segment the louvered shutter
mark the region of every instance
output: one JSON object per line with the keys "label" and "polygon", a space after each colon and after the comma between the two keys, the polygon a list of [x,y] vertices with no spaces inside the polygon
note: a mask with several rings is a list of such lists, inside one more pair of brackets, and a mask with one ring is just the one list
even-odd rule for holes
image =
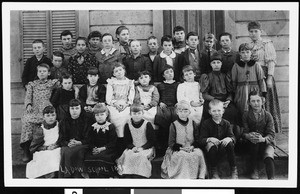
{"label": "louvered shutter", "polygon": [[[23,11],[22,14],[22,44],[23,50],[22,48],[23,62],[25,63],[27,59],[33,56],[32,47],[32,43],[35,39],[39,39],[43,40],[45,44],[45,48],[47,48],[47,25],[46,27],[47,21],[47,11]],[[47,53],[47,49],[45,49],[45,53]]]}
{"label": "louvered shutter", "polygon": [[52,41],[52,51],[58,50],[61,46],[61,41],[60,36],[61,32],[65,30],[69,30],[72,32],[73,36],[73,44],[75,44],[75,40],[77,37],[77,33],[76,35],[77,30],[76,27],[77,29],[76,20],[77,22],[76,15],[76,11],[74,10],[60,10],[58,11],[51,11],[50,16],[51,14],[51,23],[50,21],[52,28],[51,27]]}

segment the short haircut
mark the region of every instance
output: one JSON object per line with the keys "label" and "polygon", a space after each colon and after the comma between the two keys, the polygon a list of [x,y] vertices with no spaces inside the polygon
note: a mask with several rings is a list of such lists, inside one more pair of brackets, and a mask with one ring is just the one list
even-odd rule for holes
{"label": "short haircut", "polygon": [[157,40],[157,37],[156,37],[152,35],[153,36],[148,37],[147,40],[147,45],[151,39]]}
{"label": "short haircut", "polygon": [[139,42],[139,43],[141,47],[141,42],[139,40],[135,39],[134,39],[129,42],[129,46],[131,46],[131,43],[134,42]]}
{"label": "short haircut", "polygon": [[69,107],[81,106],[82,104],[80,100],[78,99],[73,99],[69,101]]}
{"label": "short haircut", "polygon": [[138,78],[139,78],[143,75],[149,75],[150,78],[152,78],[151,73],[149,71],[145,70],[146,71],[142,71],[138,72]]}
{"label": "short haircut", "polygon": [[37,43],[42,43],[43,47],[44,46],[44,42],[40,39],[35,39],[32,43],[32,44]]}
{"label": "short haircut", "polygon": [[216,40],[215,35],[209,32],[210,33],[206,33],[203,38],[203,41],[207,40],[205,39],[210,39],[214,41],[215,42],[217,42],[217,38]]}
{"label": "short haircut", "polygon": [[210,101],[209,104],[209,110],[210,110],[212,106],[216,106],[217,105],[222,104],[223,107],[223,102],[217,99],[214,99]]}
{"label": "short haircut", "polygon": [[257,29],[261,30],[261,24],[257,21],[250,21],[247,26],[249,32],[251,29]]}
{"label": "short haircut", "polygon": [[141,103],[133,103],[130,107],[130,113],[134,112],[138,112],[143,111],[143,107]]}
{"label": "short haircut", "polygon": [[[117,28],[115,33],[117,34],[115,35],[120,35],[120,33],[124,30],[128,30],[129,32],[129,30],[126,26],[122,25],[123,26],[120,26]],[[117,36],[117,38],[118,38],[118,37]]]}
{"label": "short haircut", "polygon": [[94,67],[90,67],[87,72],[87,75],[98,75],[99,71],[98,72],[98,68]]}
{"label": "short haircut", "polygon": [[43,115],[51,113],[55,113],[56,112],[55,108],[51,105],[46,106],[43,110]]}
{"label": "short haircut", "polygon": [[103,113],[106,112],[107,114],[108,115],[109,115],[109,111],[105,104],[106,103],[97,103],[93,108],[93,113],[94,115],[99,113]]}
{"label": "short haircut", "polygon": [[78,37],[75,42],[77,44],[78,41],[81,40],[85,41],[86,46],[87,44],[87,39],[84,37]]}
{"label": "short haircut", "polygon": [[173,34],[175,34],[175,32],[181,31],[185,31],[185,29],[181,26],[175,26],[173,29]]}
{"label": "short haircut", "polygon": [[61,77],[60,76],[60,81],[62,84],[63,80],[64,79],[71,79],[73,82],[73,76],[69,73],[63,73]]}
{"label": "short haircut", "polygon": [[193,66],[191,65],[187,65],[183,67],[182,70],[183,75],[185,72],[193,71],[195,74],[195,70]]}
{"label": "short haircut", "polygon": [[88,42],[91,38],[98,37],[99,37],[101,41],[102,35],[99,31],[93,31],[89,33],[91,34],[88,35]]}
{"label": "short haircut", "polygon": [[190,36],[197,36],[199,40],[199,37],[197,33],[195,32],[189,32],[186,36],[186,40],[188,40]]}
{"label": "short haircut", "polygon": [[38,64],[37,69],[41,67],[47,68],[49,72],[50,70],[50,66],[49,65],[45,63],[40,63],[42,64]]}
{"label": "short haircut", "polygon": [[60,38],[61,40],[63,35],[64,36],[71,35],[71,38],[73,38],[73,33],[72,35],[71,31],[67,30],[65,30],[61,33]]}
{"label": "short haircut", "polygon": [[161,74],[164,75],[164,72],[169,69],[172,69],[174,72],[174,67],[170,65],[166,64],[163,68]]}
{"label": "short haircut", "polygon": [[54,51],[53,54],[53,56],[60,57],[64,60],[64,54],[62,52],[58,51]]}
{"label": "short haircut", "polygon": [[163,42],[166,42],[164,41],[168,42],[172,42],[173,45],[173,40],[172,36],[168,35],[164,35],[161,39],[161,45],[163,45]]}
{"label": "short haircut", "polygon": [[126,75],[126,68],[121,62],[117,62],[113,67],[112,70],[112,74],[113,76],[114,69],[119,68],[117,67],[122,67],[124,70]]}
{"label": "short haircut", "polygon": [[229,32],[224,32],[220,34],[218,38],[220,38],[218,40],[220,41],[222,36],[229,36],[230,40],[232,40],[232,34],[228,33]]}
{"label": "short haircut", "polygon": [[256,96],[257,95],[262,98],[263,96],[261,92],[257,89],[253,89],[255,90],[250,91],[248,95],[248,101],[250,101],[250,97],[252,96]]}
{"label": "short haircut", "polygon": [[102,36],[102,39],[100,40],[103,40],[103,37],[107,36],[111,36],[113,41],[114,39],[112,35],[113,34],[108,33],[104,33]]}
{"label": "short haircut", "polygon": [[182,100],[177,103],[175,105],[176,110],[184,109],[191,110],[191,105],[186,100]]}
{"label": "short haircut", "polygon": [[242,43],[239,47],[239,52],[247,50],[252,50],[252,48],[250,44],[246,43]]}

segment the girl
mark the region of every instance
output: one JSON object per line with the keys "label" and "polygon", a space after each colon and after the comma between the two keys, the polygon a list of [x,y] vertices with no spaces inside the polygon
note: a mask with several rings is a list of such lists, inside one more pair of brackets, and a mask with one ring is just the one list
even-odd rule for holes
{"label": "girl", "polygon": [[117,160],[118,170],[120,175],[134,175],[132,177],[136,177],[136,175],[149,178],[151,176],[151,172],[152,168],[150,160],[154,159],[154,149],[155,137],[152,125],[148,122],[143,119],[143,106],[140,104],[133,104],[130,109],[131,120],[125,125],[124,134],[124,138],[127,149],[123,153],[121,157]]}
{"label": "girl", "polygon": [[68,111],[68,104],[71,99],[77,98],[78,94],[78,89],[76,86],[76,91],[73,86],[72,76],[69,74],[63,74],[61,78],[61,88],[56,89],[52,96],[50,100],[52,104],[56,109],[57,115],[57,120],[59,121],[63,119],[67,115]]}
{"label": "girl", "polygon": [[120,53],[121,54],[121,58],[122,60],[131,54],[129,47],[129,41],[130,43],[129,36],[129,29],[125,26],[119,26],[116,30],[116,37],[118,41],[114,46]]}
{"label": "girl", "polygon": [[58,79],[48,80],[48,76],[50,76],[50,69],[48,65],[44,63],[42,63],[37,66],[37,75],[39,79],[28,83],[26,86],[26,92],[24,105],[26,110],[23,115],[22,120],[22,127],[21,134],[20,145],[24,152],[22,157],[23,162],[29,162],[31,158],[31,155],[29,151],[29,147],[32,139],[32,134],[33,130],[39,126],[43,121],[43,117],[42,112],[45,107],[50,104],[50,97],[53,89],[59,85]]}
{"label": "girl", "polygon": [[108,104],[108,108],[110,112],[111,118],[111,122],[116,126],[116,130],[118,138],[117,145],[118,143],[118,154],[122,153],[124,149],[123,136],[124,138],[124,126],[127,121],[130,117],[130,110],[129,106],[133,103],[135,93],[134,86],[134,80],[130,80],[125,77],[125,67],[123,64],[119,63],[113,67],[113,77],[107,80],[106,103]]}
{"label": "girl", "polygon": [[94,55],[88,53],[87,48],[87,42],[86,38],[82,37],[78,37],[76,40],[76,46],[77,54],[74,56],[70,57],[69,62],[67,66],[68,71],[73,77],[74,84],[85,84],[86,82],[87,72],[88,68],[93,66],[98,68],[99,64]]}
{"label": "girl", "polygon": [[234,102],[239,110],[241,115],[246,111],[248,111],[248,105],[247,103],[248,99],[248,95],[251,91],[256,90],[266,94],[266,86],[264,80],[264,73],[260,65],[253,60],[251,60],[251,49],[250,44],[244,43],[239,46],[239,53],[241,57],[241,60],[233,66],[232,71],[232,81],[235,94]]}
{"label": "girl", "polygon": [[72,99],[69,103],[69,113],[59,124],[59,138],[58,143],[61,147],[61,157],[59,173],[59,178],[66,178],[75,177],[79,178],[82,177],[86,177],[86,175],[83,171],[83,164],[84,156],[88,148],[86,138],[86,125],[89,125],[91,123],[86,118],[83,113],[81,104],[80,100],[76,99]]}
{"label": "girl", "polygon": [[140,102],[143,106],[144,110],[144,114],[143,118],[150,122],[153,126],[155,129],[154,123],[154,119],[157,112],[157,107],[159,99],[159,94],[157,88],[153,85],[149,85],[151,78],[150,72],[146,71],[142,71],[144,72],[139,72],[139,76],[138,81],[140,85],[137,85],[136,88],[135,97],[135,101]]}
{"label": "girl", "polygon": [[114,162],[117,158],[116,150],[116,146],[117,136],[114,125],[107,121],[109,116],[109,112],[107,108],[104,103],[99,103],[94,106],[93,111],[96,122],[88,127],[88,132],[87,139],[89,146],[89,150],[85,158],[85,167],[89,169],[94,167],[93,163],[94,160],[98,160],[106,162],[112,165],[112,169],[114,166]]}
{"label": "girl", "polygon": [[260,23],[256,21],[248,22],[248,27],[249,35],[252,40],[251,44],[253,45],[252,51],[252,55],[254,59],[262,68],[264,72],[265,76],[265,80],[267,87],[266,101],[265,106],[266,106],[266,110],[270,112],[273,117],[274,121],[275,129],[276,132],[281,132],[281,119],[280,108],[278,98],[277,91],[274,78],[274,72],[276,63],[276,52],[274,47],[272,41],[261,38],[262,29]]}
{"label": "girl", "polygon": [[97,52],[95,56],[99,62],[99,82],[102,84],[107,84],[106,80],[112,76],[111,74],[113,66],[118,62],[121,61],[121,56],[119,51],[114,48],[113,47],[113,37],[111,34],[107,33],[104,33],[102,37],[103,49],[102,48],[101,52]]}
{"label": "girl", "polygon": [[50,105],[44,108],[43,113],[43,118],[44,120],[41,126],[34,131],[33,136],[33,141],[31,142],[30,149],[31,153],[33,153],[33,160],[27,163],[26,170],[26,178],[35,178],[43,176],[46,178],[52,178],[56,176],[55,174],[59,169],[60,158],[60,154],[61,148],[57,144],[59,134],[58,123],[56,120],[56,115],[54,107]]}
{"label": "girl", "polygon": [[177,120],[171,124],[170,128],[169,141],[169,146],[164,157],[163,162],[161,166],[161,175],[163,178],[186,179],[198,179],[196,178],[204,179],[206,174],[206,166],[203,153],[199,147],[198,143],[199,139],[199,130],[196,126],[194,121],[192,121],[189,117],[191,110],[190,104],[186,101],[181,101],[176,104],[176,112],[178,116]]}

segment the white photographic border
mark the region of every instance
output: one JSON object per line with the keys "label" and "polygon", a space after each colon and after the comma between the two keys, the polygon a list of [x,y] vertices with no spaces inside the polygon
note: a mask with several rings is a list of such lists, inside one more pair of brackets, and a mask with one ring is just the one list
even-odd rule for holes
{"label": "white photographic border", "polygon": [[[299,4],[287,2],[277,3],[272,2],[266,3],[252,2],[254,3],[218,3],[214,2],[210,3],[191,3],[186,3],[2,3],[2,26],[3,74],[3,106],[4,126],[3,130],[4,152],[4,185],[7,187],[68,187],[72,186],[79,187],[133,187],[137,188],[142,187],[189,188],[214,187],[229,187],[234,188],[238,187],[281,188],[293,188],[297,186],[297,146],[298,128],[297,123],[298,117],[297,113],[298,101],[298,45],[299,31],[298,33]],[[10,11],[15,10],[130,10],[147,10],[240,10],[285,10],[290,12],[289,20],[290,24],[289,37],[289,44],[290,48],[289,53],[289,153],[288,176],[288,180],[249,180],[192,180],[150,179],[50,179],[22,179],[12,178],[12,153],[11,130],[10,79]]]}

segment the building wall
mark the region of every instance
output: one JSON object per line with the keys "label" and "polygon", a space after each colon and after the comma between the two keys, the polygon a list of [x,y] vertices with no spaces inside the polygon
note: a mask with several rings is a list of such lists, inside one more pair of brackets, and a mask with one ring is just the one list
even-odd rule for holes
{"label": "building wall", "polygon": [[262,37],[272,40],[276,51],[277,58],[277,62],[274,77],[276,81],[277,90],[278,92],[282,118],[282,124],[283,130],[287,130],[289,125],[288,121],[289,115],[289,11],[279,11],[273,10],[275,11],[225,11],[225,31],[232,33],[233,37],[233,48],[237,51],[239,44],[246,42],[250,42],[248,35],[247,25],[249,21],[253,20],[257,20],[261,23],[263,31]]}

